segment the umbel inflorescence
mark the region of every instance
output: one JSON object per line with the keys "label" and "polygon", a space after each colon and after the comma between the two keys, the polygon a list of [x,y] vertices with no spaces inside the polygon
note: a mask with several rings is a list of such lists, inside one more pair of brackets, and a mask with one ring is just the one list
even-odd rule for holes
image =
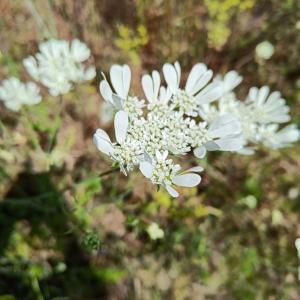
{"label": "umbel inflorescence", "polygon": [[228,151],[249,154],[254,152],[256,144],[260,143],[271,148],[279,148],[284,147],[299,139],[300,134],[295,125],[289,125],[279,130],[279,125],[290,120],[288,107],[279,92],[274,92],[269,95],[269,87],[251,88],[245,102],[238,101],[232,90],[242,81],[242,77],[238,75],[235,71],[231,71],[222,78],[218,77],[213,80],[213,72],[201,63],[194,65],[188,77],[184,88],[180,86],[181,70],[180,66],[177,62],[173,65],[167,63],[163,67],[163,73],[167,86],[161,86],[161,79],[158,70],[143,76],[141,82],[146,100],[130,93],[131,69],[126,65],[113,65],[110,70],[111,86],[106,78],[100,82],[100,92],[104,99],[112,105],[117,110],[114,118],[115,142],[113,142],[104,130],[98,129],[94,135],[94,142],[99,150],[107,155],[118,164],[124,174],[137,168],[154,184],[162,186],[174,197],[178,196],[175,186],[193,187],[199,184],[201,180],[199,173],[204,169],[199,166],[183,171],[176,161],[176,157],[185,155],[192,151],[197,158],[203,158],[207,151]]}

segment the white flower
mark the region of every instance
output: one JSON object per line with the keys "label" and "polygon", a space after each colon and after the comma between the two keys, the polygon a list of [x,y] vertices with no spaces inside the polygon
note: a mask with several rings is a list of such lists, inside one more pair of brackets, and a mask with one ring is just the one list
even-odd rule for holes
{"label": "white flower", "polygon": [[7,108],[13,111],[18,111],[24,105],[34,105],[39,103],[42,99],[39,93],[39,88],[33,82],[23,83],[18,79],[12,76],[11,78],[4,80],[0,86],[0,100],[2,100]]}
{"label": "white flower", "polygon": [[136,165],[138,164],[143,153],[143,149],[140,142],[132,137],[129,133],[129,127],[128,112],[120,111],[116,113],[114,120],[115,135],[117,143],[112,143],[108,135],[105,131],[101,129],[97,129],[93,137],[93,141],[98,149],[105,154],[109,156],[118,163],[123,173],[126,175],[126,168],[129,172]]}
{"label": "white flower", "polygon": [[300,138],[300,131],[295,124],[291,124],[281,129],[279,129],[279,125],[277,124],[271,124],[269,125],[264,125],[258,128],[258,140],[260,141],[266,146],[273,149],[277,149],[290,146],[290,144],[299,140]]}
{"label": "white flower", "polygon": [[265,41],[260,43],[255,47],[256,54],[258,57],[263,59],[266,60],[270,59],[274,52],[274,47],[269,41]]}
{"label": "white flower", "polygon": [[272,92],[270,95],[270,90],[268,86],[264,86],[259,89],[256,87],[252,87],[249,91],[248,96],[246,102],[254,117],[256,122],[264,124],[273,122],[276,123],[284,123],[290,120],[289,112],[289,108],[286,104],[285,100],[281,96],[281,95],[278,91]]}
{"label": "white flower", "polygon": [[210,124],[215,121],[219,117],[229,113],[238,119],[241,124],[241,128],[242,148],[236,151],[239,153],[248,155],[253,153],[255,148],[253,145],[258,144],[263,144],[268,147],[273,148],[279,148],[287,146],[288,144],[297,140],[296,135],[295,126],[287,127],[288,130],[278,131],[278,124],[286,122],[290,120],[289,109],[285,101],[277,91],[270,93],[269,87],[265,86],[259,89],[255,87],[250,88],[246,101],[239,101],[231,90],[239,81],[237,73],[230,72],[226,75],[227,79],[223,79],[224,91],[227,91],[219,101],[213,104],[202,105],[199,111],[199,115]]}
{"label": "white flower", "polygon": [[89,48],[82,42],[76,39],[70,42],[63,40],[51,39],[39,45],[39,52],[34,56],[36,57],[31,56],[23,60],[23,63],[27,71],[35,80],[40,82],[49,89],[49,93],[54,96],[67,93],[72,89],[74,83],[79,83],[93,79],[96,73],[94,65],[86,69],[82,63],[89,58],[91,53]]}
{"label": "white flower", "polygon": [[115,91],[115,94],[113,91],[105,77],[103,73],[105,79],[101,81],[99,86],[100,92],[102,96],[106,101],[110,103],[118,110],[124,110],[132,116],[141,116],[144,105],[143,101],[140,101],[137,97],[133,97],[129,96],[130,83],[131,79],[131,71],[128,65],[113,65],[110,69],[110,79],[113,87]]}
{"label": "white flower", "polygon": [[208,137],[206,143],[198,144],[194,151],[195,156],[199,158],[203,158],[206,154],[206,150],[211,151],[221,150],[222,151],[237,151],[242,149],[243,143],[243,139],[241,135],[241,125],[238,119],[230,114],[224,114],[215,119],[209,126],[207,132]]}
{"label": "white flower", "polygon": [[159,226],[157,223],[152,223],[148,226],[147,231],[147,232],[152,240],[162,239],[164,236],[164,232]]}
{"label": "white flower", "polygon": [[[116,114],[114,123],[117,143],[113,143],[103,130],[98,129],[94,136],[94,141],[99,150],[110,156],[120,167],[125,174],[138,166],[143,175],[154,184],[162,186],[174,197],[179,196],[174,186],[192,187],[197,185],[202,178],[196,173],[202,171],[201,167],[192,168],[184,172],[180,172],[181,168],[175,161],[176,156],[184,155],[193,151],[196,157],[203,158],[207,151],[231,151],[249,155],[254,152],[256,144],[260,143],[272,148],[278,148],[286,146],[299,139],[299,131],[294,124],[278,131],[278,124],[289,120],[288,108],[278,92],[274,92],[269,95],[269,87],[264,87],[260,89],[252,88],[246,101],[239,101],[232,91],[243,79],[236,71],[231,71],[209,84],[212,77],[212,71],[202,64],[196,64],[191,70],[184,90],[180,89],[181,70],[178,61],[173,65],[165,64],[163,68],[164,77],[167,83],[167,88],[161,86],[161,79],[157,70],[142,76],[141,82],[145,96],[148,102],[147,106],[136,96],[129,95],[131,72],[128,66],[113,65],[110,70],[110,79],[113,89],[105,78],[100,82],[100,91],[104,99],[120,111]],[[220,100],[212,103],[216,99]]]}
{"label": "white flower", "polygon": [[169,88],[173,94],[171,100],[178,108],[182,112],[190,116],[197,116],[199,108],[199,105],[201,105],[212,102],[214,100],[218,99],[222,94],[222,85],[218,82],[213,82],[209,84],[208,83],[211,79],[213,75],[212,70],[208,70],[205,64],[199,63],[194,65],[188,77],[184,90],[180,89],[181,68],[178,62],[175,62],[174,66],[168,63],[163,66],[163,70],[164,76]]}
{"label": "white flower", "polygon": [[186,187],[193,187],[199,184],[202,178],[196,173],[204,171],[202,167],[197,167],[191,168],[182,173],[178,174],[181,168],[178,164],[174,164],[174,163],[171,159],[167,159],[168,155],[168,151],[161,152],[157,151],[154,159],[150,158],[141,162],[139,167],[144,176],[149,179],[155,184],[162,185],[168,192],[172,197],[178,197],[178,193],[173,187],[173,185],[181,186]]}

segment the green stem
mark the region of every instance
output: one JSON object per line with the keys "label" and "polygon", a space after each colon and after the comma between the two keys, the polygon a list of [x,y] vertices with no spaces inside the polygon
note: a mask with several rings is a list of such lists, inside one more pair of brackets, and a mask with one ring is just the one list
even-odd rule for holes
{"label": "green stem", "polygon": [[[60,124],[60,122],[58,122],[51,137],[50,136],[50,141],[48,146],[47,153],[51,153],[52,149],[53,151],[55,141],[59,130]],[[60,119],[62,115],[63,105],[63,96],[61,95],[60,94],[58,99],[59,103],[59,111],[58,116]]]}
{"label": "green stem", "polygon": [[38,300],[44,300],[44,298],[40,288],[39,282],[37,278],[38,277],[33,276],[35,277],[32,277],[31,281],[32,287],[35,293],[36,293],[37,299]]}
{"label": "green stem", "polygon": [[101,178],[108,175],[115,173],[120,171],[120,167],[118,166],[116,167],[115,167],[109,170],[99,174],[100,179]]}
{"label": "green stem", "polygon": [[29,131],[29,137],[31,138],[31,142],[32,142],[35,148],[37,148],[42,151],[42,149],[37,134],[32,125],[32,123],[30,119],[28,114],[29,114],[28,110],[25,110],[24,108],[24,112],[22,116],[24,121],[24,123],[26,127]]}

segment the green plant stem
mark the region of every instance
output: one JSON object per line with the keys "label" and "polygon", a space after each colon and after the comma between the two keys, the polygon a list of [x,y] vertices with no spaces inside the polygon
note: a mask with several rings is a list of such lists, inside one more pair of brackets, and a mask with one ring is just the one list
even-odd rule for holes
{"label": "green plant stem", "polygon": [[[60,124],[60,122],[58,122],[51,137],[50,136],[50,141],[48,146],[47,153],[50,153],[53,149],[56,138],[59,130]],[[63,96],[61,95],[60,94],[58,98],[59,104],[59,111],[58,116],[60,119],[62,115],[63,105]]]}
{"label": "green plant stem", "polygon": [[100,179],[101,178],[108,175],[115,173],[120,171],[120,167],[116,166],[118,167],[115,167],[109,170],[99,174]]}
{"label": "green plant stem", "polygon": [[38,278],[34,276],[35,277],[32,277],[31,281],[32,287],[35,293],[36,293],[37,299],[38,300],[44,300],[43,294],[42,294],[39,283]]}
{"label": "green plant stem", "polygon": [[28,128],[30,132],[29,133],[33,143],[35,147],[42,151],[43,151],[40,144],[39,139],[37,136],[37,134],[32,125],[32,123],[28,115],[29,114],[28,110],[24,110],[24,114],[22,115],[23,117],[26,128]]}

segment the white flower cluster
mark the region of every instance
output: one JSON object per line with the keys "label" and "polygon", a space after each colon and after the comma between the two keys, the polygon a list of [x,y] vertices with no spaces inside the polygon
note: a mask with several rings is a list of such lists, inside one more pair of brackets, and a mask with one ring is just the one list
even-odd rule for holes
{"label": "white flower cluster", "polygon": [[9,109],[13,111],[18,111],[24,105],[32,105],[37,104],[41,101],[41,97],[39,93],[39,89],[37,85],[33,82],[23,83],[18,79],[14,77],[5,80],[1,83],[0,88],[0,100],[2,100],[5,106]]}
{"label": "white flower cluster", "polygon": [[96,74],[95,67],[93,66],[87,68],[82,64],[90,57],[91,53],[90,49],[86,45],[86,44],[76,39],[70,42],[63,40],[59,40],[51,39],[39,45],[39,52],[34,56],[36,57],[31,56],[23,60],[23,63],[27,71],[36,81],[40,82],[49,89],[49,93],[53,96],[55,96],[69,92],[72,88],[74,83],[87,81],[93,79]]}
{"label": "white flower cluster", "polygon": [[185,155],[189,152],[193,151],[196,157],[203,158],[207,151],[221,150],[226,151],[239,151],[243,145],[243,139],[240,134],[241,126],[237,118],[230,114],[224,114],[209,123],[200,119],[199,112],[206,105],[222,96],[223,86],[222,82],[212,81],[213,73],[202,63],[195,64],[189,75],[184,89],[180,88],[181,67],[177,61],[174,65],[168,64],[163,65],[163,72],[167,87],[161,87],[161,79],[158,71],[153,71],[151,75],[143,75],[141,82],[147,102],[134,95],[129,94],[131,75],[130,68],[126,65],[113,65],[110,70],[111,87],[106,78],[100,82],[100,91],[104,99],[113,105],[117,111],[114,120],[116,142],[112,142],[107,133],[101,129],[97,129],[93,139],[98,149],[107,155],[119,165],[124,174],[136,167],[154,184],[161,185],[174,197],[179,196],[174,186],[194,187],[200,183],[201,177],[197,174],[203,170],[200,166],[194,167],[182,173],[180,165],[176,164],[174,160],[175,156]]}
{"label": "white flower cluster", "polygon": [[277,149],[289,146],[290,144],[299,140],[300,136],[300,131],[294,123],[281,128],[281,124],[290,121],[289,108],[278,90],[270,93],[269,87],[265,86],[260,88],[254,87],[250,89],[245,101],[239,101],[236,95],[232,90],[242,81],[242,77],[235,71],[230,71],[225,75],[223,79],[220,78],[215,81],[223,84],[224,95],[217,101],[213,104],[206,105],[200,110],[200,114],[203,119],[210,123],[224,115],[231,114],[239,120],[242,128],[243,148],[238,153],[251,154],[254,152],[256,145],[261,145],[273,149]]}
{"label": "white flower cluster", "polygon": [[[69,92],[73,87],[74,83],[79,83],[93,79],[97,73],[94,66],[85,68],[83,64],[90,56],[91,52],[87,45],[76,39],[70,42],[63,40],[56,40],[52,39],[38,45],[40,51],[35,57],[31,56],[22,61],[28,73],[36,80],[48,88],[51,95],[56,96]],[[7,108],[13,111],[18,111],[24,104],[29,105],[33,105],[39,103],[41,99],[38,86],[34,82],[23,83],[15,77],[12,77],[3,81],[0,86],[0,100],[2,100]]]}

